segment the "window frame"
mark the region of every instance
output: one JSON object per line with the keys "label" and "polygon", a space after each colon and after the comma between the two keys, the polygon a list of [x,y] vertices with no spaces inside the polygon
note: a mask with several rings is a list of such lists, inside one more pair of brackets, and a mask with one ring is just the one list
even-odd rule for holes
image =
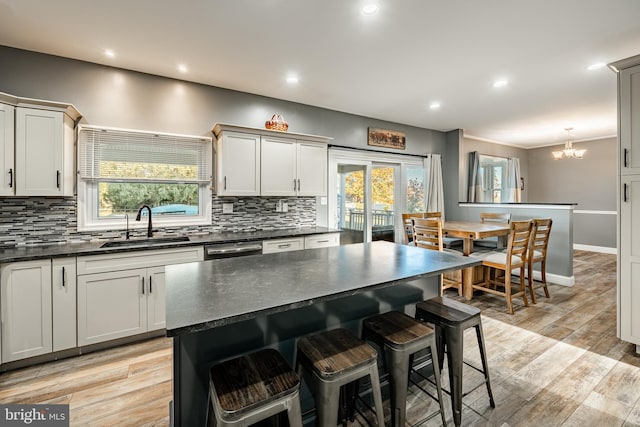
{"label": "window frame", "polygon": [[[201,140],[206,144],[205,159],[209,181],[205,183],[198,183],[198,215],[183,216],[171,215],[165,216],[159,215],[152,217],[154,228],[160,228],[205,225],[212,225],[212,202],[213,190],[212,186],[213,148],[213,141],[211,137],[153,132],[97,126],[79,125],[77,132],[78,137],[82,129],[86,128],[96,130],[113,130],[123,132],[143,133],[184,138],[192,138]],[[100,231],[123,230],[127,227],[125,215],[100,219],[98,216],[99,180],[86,179],[80,176],[82,157],[80,153],[80,144],[77,143],[77,231]],[[129,230],[146,229],[148,223],[144,218],[140,223],[129,217]],[[103,181],[110,181],[139,183],[141,180],[130,180],[124,179],[110,180],[106,179]]]}

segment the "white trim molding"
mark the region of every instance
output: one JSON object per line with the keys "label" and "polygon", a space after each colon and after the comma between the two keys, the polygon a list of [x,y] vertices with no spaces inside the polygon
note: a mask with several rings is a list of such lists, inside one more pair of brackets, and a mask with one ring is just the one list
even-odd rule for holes
{"label": "white trim molding", "polygon": [[617,215],[617,211],[613,211],[595,210],[574,210],[575,215],[576,214],[584,214],[605,215]]}
{"label": "white trim molding", "polygon": [[[551,283],[563,286],[572,287],[575,283],[575,276],[563,276],[547,272],[546,275],[547,283]],[[535,281],[541,281],[541,272],[537,270],[533,270],[533,277]],[[511,273],[516,276],[519,276],[519,270],[515,270]],[[525,277],[528,277],[528,272],[529,271],[525,270]]]}
{"label": "white trim molding", "polygon": [[590,245],[578,244],[574,244],[573,247],[574,250],[580,250],[594,252],[609,254],[617,254],[617,248],[615,247],[607,247]]}

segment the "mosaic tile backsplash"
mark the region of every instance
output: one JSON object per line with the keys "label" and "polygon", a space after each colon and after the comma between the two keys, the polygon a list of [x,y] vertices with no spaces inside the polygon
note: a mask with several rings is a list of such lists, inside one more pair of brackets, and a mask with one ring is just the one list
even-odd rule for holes
{"label": "mosaic tile backsplash", "polygon": [[[77,203],[75,198],[56,198],[30,197],[28,198],[0,198],[0,247],[76,242],[124,237],[125,229],[99,232],[78,232],[76,224],[77,218]],[[208,226],[198,226],[162,228],[153,227],[160,233],[175,233],[232,232],[262,230],[273,230],[300,227],[311,227],[316,225],[316,197],[267,198],[259,197],[242,198],[238,197],[212,197],[212,224]],[[288,206],[288,212],[282,213],[274,211],[277,200],[284,200]],[[233,203],[233,214],[223,214],[223,203]],[[134,236],[144,236],[145,230],[136,230]]]}

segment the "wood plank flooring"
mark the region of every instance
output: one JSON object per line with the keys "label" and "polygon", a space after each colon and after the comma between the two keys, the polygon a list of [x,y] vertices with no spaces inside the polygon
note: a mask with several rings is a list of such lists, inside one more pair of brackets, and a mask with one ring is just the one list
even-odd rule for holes
{"label": "wood plank flooring", "polygon": [[[640,426],[640,357],[635,354],[635,346],[616,339],[616,257],[612,255],[574,251],[574,273],[577,283],[572,287],[550,285],[551,299],[545,299],[542,290],[538,290],[538,304],[525,308],[519,299],[514,300],[515,315],[508,315],[504,298],[488,295],[476,296],[471,303],[483,310],[483,324],[496,409],[490,408],[485,388],[479,388],[464,398],[462,421],[464,426]],[[166,337],[0,374],[0,403],[69,403],[72,426],[165,426],[169,423],[168,404],[171,399],[171,341]],[[408,422],[415,422],[436,406],[413,386],[409,395]],[[473,330],[465,338],[465,359],[479,366],[479,356]],[[463,388],[467,391],[481,380],[480,374],[465,367]],[[450,402],[447,397],[445,404],[448,424],[452,425]],[[425,426],[438,426],[439,418],[433,418]],[[446,294],[457,299],[454,292]]]}

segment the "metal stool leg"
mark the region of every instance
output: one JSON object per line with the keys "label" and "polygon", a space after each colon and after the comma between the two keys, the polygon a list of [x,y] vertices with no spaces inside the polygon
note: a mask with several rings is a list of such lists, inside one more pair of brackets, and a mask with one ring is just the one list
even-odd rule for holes
{"label": "metal stool leg", "polygon": [[385,427],[384,417],[384,413],[382,399],[381,389],[380,384],[377,364],[373,364],[370,369],[370,377],[372,390],[374,399],[375,409],[378,425],[380,427]]}
{"label": "metal stool leg", "polygon": [[447,425],[445,417],[443,397],[441,385],[440,366],[436,357],[437,353],[437,347],[434,339],[430,345],[430,349],[431,353],[432,363],[436,385],[437,390],[437,394],[441,417],[443,426],[446,427]]}
{"label": "metal stool leg", "polygon": [[448,328],[446,336],[447,355],[451,392],[452,409],[454,422],[456,427],[460,426],[461,422],[462,400],[462,382],[463,360],[463,330],[460,328]]}
{"label": "metal stool leg", "polygon": [[491,388],[490,379],[487,360],[486,357],[486,352],[483,335],[482,326],[479,322],[475,327],[482,364],[486,385],[491,407],[495,409],[495,404]]}
{"label": "metal stool leg", "polygon": [[339,384],[323,381],[317,378],[313,381],[315,385],[314,397],[316,402],[318,425],[322,427],[335,427],[337,423],[339,403],[339,398],[335,395],[340,392]]}
{"label": "metal stool leg", "polygon": [[395,351],[388,347],[385,349],[388,359],[388,367],[390,375],[390,389],[391,411],[392,426],[404,426],[406,417],[406,400],[409,376],[409,358],[405,352],[401,351]]}

